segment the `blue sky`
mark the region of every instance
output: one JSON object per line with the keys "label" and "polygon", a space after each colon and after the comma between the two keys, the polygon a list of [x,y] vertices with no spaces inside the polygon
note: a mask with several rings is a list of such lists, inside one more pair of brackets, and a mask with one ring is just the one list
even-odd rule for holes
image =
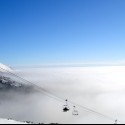
{"label": "blue sky", "polygon": [[21,65],[44,64],[70,63],[103,62],[112,62],[125,61],[125,12],[125,0],[0,0],[0,61],[7,64],[12,65]]}

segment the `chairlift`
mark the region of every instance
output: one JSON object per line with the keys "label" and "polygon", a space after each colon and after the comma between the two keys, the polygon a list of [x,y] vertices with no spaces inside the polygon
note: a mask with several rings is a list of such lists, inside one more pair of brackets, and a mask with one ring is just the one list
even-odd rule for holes
{"label": "chairlift", "polygon": [[72,114],[72,115],[77,116],[79,115],[78,111],[76,110],[76,106],[72,107],[74,108]]}
{"label": "chairlift", "polygon": [[66,100],[66,103],[63,107],[63,112],[68,112],[70,109],[68,105],[68,100],[66,98],[65,102]]}

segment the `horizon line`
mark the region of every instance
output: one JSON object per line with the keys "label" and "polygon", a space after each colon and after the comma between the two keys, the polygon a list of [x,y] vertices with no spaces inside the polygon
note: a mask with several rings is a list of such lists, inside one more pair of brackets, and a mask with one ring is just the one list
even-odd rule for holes
{"label": "horizon line", "polygon": [[61,63],[59,64],[44,64],[30,65],[24,65],[20,66],[22,65],[18,66],[11,66],[11,68],[47,68],[56,67],[54,68],[59,67],[92,67],[107,66],[125,66],[125,63]]}

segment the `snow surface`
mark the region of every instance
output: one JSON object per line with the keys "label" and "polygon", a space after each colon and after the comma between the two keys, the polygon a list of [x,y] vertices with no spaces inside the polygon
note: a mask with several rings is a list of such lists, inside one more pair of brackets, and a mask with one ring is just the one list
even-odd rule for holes
{"label": "snow surface", "polygon": [[1,70],[4,69],[8,71],[12,71],[13,70],[9,67],[1,63],[0,64],[0,68],[3,68],[1,69],[0,69],[0,71],[5,72],[4,70]]}
{"label": "snow surface", "polygon": [[12,120],[4,119],[0,119],[0,124],[26,124],[28,123],[22,122]]}

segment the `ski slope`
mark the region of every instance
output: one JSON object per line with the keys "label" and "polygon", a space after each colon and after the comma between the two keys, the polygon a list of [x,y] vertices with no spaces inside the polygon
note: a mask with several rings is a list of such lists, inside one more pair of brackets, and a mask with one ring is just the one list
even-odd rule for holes
{"label": "ski slope", "polygon": [[0,117],[0,124],[28,124],[24,122],[22,122],[16,121],[8,119],[1,119]]}

